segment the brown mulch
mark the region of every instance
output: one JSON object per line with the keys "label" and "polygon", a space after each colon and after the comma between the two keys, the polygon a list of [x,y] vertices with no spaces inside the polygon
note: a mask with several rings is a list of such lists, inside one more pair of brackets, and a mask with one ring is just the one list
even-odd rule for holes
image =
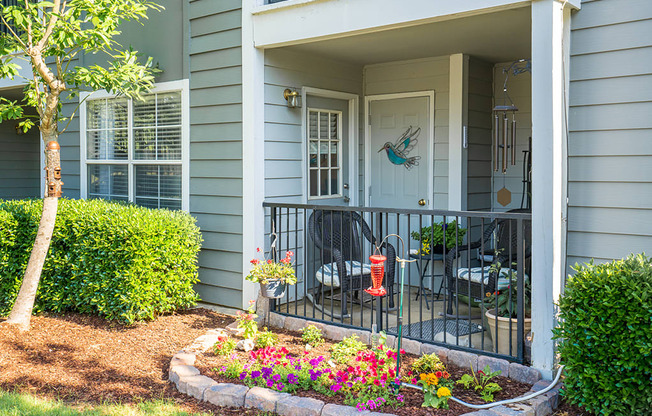
{"label": "brown mulch", "polygon": [[[467,407],[449,400],[450,410],[426,408],[421,407],[423,400],[423,394],[417,390],[404,388],[400,391],[405,397],[405,405],[396,408],[384,407],[377,411],[394,413],[400,416],[424,416],[428,415],[455,416],[473,411]],[[219,368],[228,365],[231,361],[230,357],[218,356],[210,352],[198,356],[195,366],[200,369],[201,373],[210,377],[219,382],[242,384],[239,380],[230,379],[221,374]],[[496,401],[517,397],[529,391],[531,385],[520,383],[504,377],[497,377],[493,379],[504,389],[494,395]],[[286,347],[293,356],[304,356],[304,345],[300,337],[300,333],[284,330],[274,330],[279,336],[279,345]],[[462,386],[456,386],[454,393],[455,397],[470,403],[479,404],[485,403],[474,390],[465,390]],[[313,391],[300,391],[293,393],[299,396],[317,398],[328,403],[344,404],[345,394],[338,394],[332,397],[326,397]],[[328,341],[313,349],[306,356],[312,359],[321,355],[328,359],[330,355],[328,351],[333,343]],[[469,370],[450,365],[446,367],[454,380],[458,379]],[[403,373],[409,369],[414,360],[419,357],[408,354],[403,357],[401,367]],[[250,353],[236,352],[241,362],[247,362]]]}
{"label": "brown mulch", "polygon": [[224,326],[233,321],[232,317],[203,309],[195,309],[163,316],[151,322],[126,326],[97,317],[75,314],[33,316],[30,332],[20,335],[14,329],[0,323],[0,390],[33,394],[41,397],[56,398],[73,405],[104,404],[108,402],[135,403],[152,399],[167,399],[175,401],[185,411],[204,412],[220,415],[255,415],[260,413],[253,410],[219,408],[181,394],[167,381],[169,363],[172,355],[210,329]]}

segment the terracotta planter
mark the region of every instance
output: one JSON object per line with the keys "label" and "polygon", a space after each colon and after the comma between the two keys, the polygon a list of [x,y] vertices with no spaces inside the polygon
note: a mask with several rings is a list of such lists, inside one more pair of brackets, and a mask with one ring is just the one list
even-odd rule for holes
{"label": "terracotta planter", "polygon": [[275,299],[281,298],[285,293],[286,287],[286,283],[283,283],[279,280],[271,280],[266,284],[260,283],[261,292],[261,296],[268,298]]}
{"label": "terracotta planter", "polygon": [[[488,328],[489,327],[492,339],[492,346],[496,348],[496,340],[498,340],[498,348],[496,352],[500,354],[516,356],[517,354],[517,340],[517,319],[501,317],[495,316],[495,309],[489,309],[485,314]],[[531,318],[524,318],[524,336],[528,334],[531,329]],[[512,352],[510,355],[510,339],[511,338]],[[511,335],[510,332],[510,320],[511,322]],[[496,320],[498,320],[497,327],[496,326]]]}

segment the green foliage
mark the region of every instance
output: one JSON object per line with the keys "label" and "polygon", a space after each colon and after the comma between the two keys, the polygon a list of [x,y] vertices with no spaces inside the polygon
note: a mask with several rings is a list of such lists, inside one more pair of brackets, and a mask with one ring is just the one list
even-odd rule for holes
{"label": "green foliage", "polygon": [[229,337],[225,337],[217,341],[213,346],[213,350],[216,355],[221,356],[229,356],[235,349],[237,342],[235,339]]}
{"label": "green foliage", "polygon": [[265,327],[264,330],[259,332],[256,338],[255,343],[255,348],[257,349],[274,346],[279,343],[279,336],[272,332],[267,330]]}
{"label": "green foliage", "polygon": [[[15,61],[25,61],[35,75],[24,80],[27,84],[24,102],[4,100],[0,103],[0,116],[2,120],[23,118],[22,110],[25,106],[37,108],[41,121],[51,129],[53,122],[66,120],[59,115],[61,106],[58,101],[61,93],[68,92],[73,99],[80,91],[106,90],[112,93],[138,98],[153,85],[155,72],[161,72],[154,67],[151,58],[140,64],[138,51],[123,48],[115,39],[121,34],[118,26],[126,21],[137,21],[145,19],[148,10],[162,10],[160,6],[148,0],[105,0],[99,1],[69,0],[58,4],[50,1],[19,1],[12,5],[0,4],[0,16],[7,29],[6,33],[0,33],[0,77],[12,79],[19,75],[21,67]],[[107,64],[85,67],[75,66],[80,56],[94,54],[106,57]],[[36,124],[26,123],[20,126],[26,130]]]}
{"label": "green foliage", "polygon": [[[283,283],[291,285],[296,284],[297,280],[294,268],[292,264],[292,258],[295,254],[291,251],[287,251],[285,257],[278,262],[276,262],[271,259],[266,259],[260,260],[255,258],[250,261],[252,267],[249,273],[245,278],[247,280],[256,283],[268,284],[270,280],[279,280]],[[259,247],[258,252],[261,251]]]}
{"label": "green foliage", "polygon": [[456,220],[449,223],[439,222],[429,226],[422,227],[421,232],[413,231],[410,236],[416,241],[420,241],[422,246],[421,250],[421,254],[430,254],[431,249],[434,247],[443,247],[444,243],[444,232],[445,230],[446,245],[447,249],[454,248],[456,244],[461,245],[467,230],[458,225]]}
{"label": "green foliage", "polygon": [[592,413],[604,415],[646,415],[652,407],[651,383],[652,379],[652,267],[652,260],[643,254],[629,256],[625,259],[597,265],[592,262],[575,268],[576,274],[570,277],[564,293],[559,302],[560,323],[554,332],[562,362],[565,366],[564,395],[572,403],[583,407]]}
{"label": "green foliage", "polygon": [[445,366],[438,357],[435,353],[431,354],[425,354],[413,362],[411,368],[414,374],[430,373],[434,373],[438,371],[442,371],[442,372],[446,370]]}
{"label": "green foliage", "polygon": [[319,345],[324,342],[323,337],[322,330],[313,325],[309,325],[301,330],[302,334],[301,338],[305,344],[308,344],[314,347]]}
{"label": "green foliage", "polygon": [[[505,289],[497,291],[484,297],[482,303],[484,308],[488,310],[497,308],[497,316],[516,319],[517,315],[518,295],[516,274],[510,269],[510,274],[511,284]],[[525,295],[523,299],[525,316],[529,317],[531,313],[531,285],[529,280],[524,280],[524,289]]]}
{"label": "green foliage", "polygon": [[249,302],[249,306],[246,312],[238,311],[236,319],[238,328],[244,329],[243,336],[247,339],[254,340],[258,333],[258,323],[254,320],[258,317],[255,313],[255,302],[256,301],[252,300]]}
{"label": "green foliage", "polygon": [[[157,210],[101,200],[73,200],[61,199],[49,253],[46,259],[36,299],[35,312],[46,311],[61,312],[68,311],[95,314],[127,323],[154,318],[159,314],[194,305],[198,298],[192,287],[197,281],[197,257],[201,242],[201,235],[193,217],[181,211]],[[0,317],[8,314],[18,293],[40,220],[42,200],[0,201]]]}
{"label": "green foliage", "polygon": [[491,381],[491,379],[501,374],[500,370],[491,373],[490,365],[486,365],[483,370],[477,370],[477,375],[471,367],[471,374],[464,374],[461,379],[456,382],[458,384],[462,384],[466,389],[472,388],[477,391],[485,402],[492,402],[494,399],[493,393],[503,390],[497,383]]}
{"label": "green foliage", "polygon": [[349,337],[345,337],[340,343],[334,344],[331,348],[331,358],[338,363],[342,364],[347,363],[350,358],[356,356],[358,352],[366,349],[368,347],[363,342],[359,341],[357,335],[352,335]]}

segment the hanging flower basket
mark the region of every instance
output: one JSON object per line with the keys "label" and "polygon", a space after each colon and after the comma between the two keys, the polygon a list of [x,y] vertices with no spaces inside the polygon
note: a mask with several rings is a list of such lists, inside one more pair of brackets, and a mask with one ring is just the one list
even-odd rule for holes
{"label": "hanging flower basket", "polygon": [[278,280],[268,280],[268,283],[260,283],[261,292],[261,296],[268,298],[275,299],[281,298],[285,294],[286,288],[286,283],[282,282],[283,281],[276,279]]}

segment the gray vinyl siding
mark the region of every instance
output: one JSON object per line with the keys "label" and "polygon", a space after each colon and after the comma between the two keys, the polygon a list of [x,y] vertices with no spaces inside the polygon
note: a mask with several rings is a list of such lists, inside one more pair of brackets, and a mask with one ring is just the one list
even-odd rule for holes
{"label": "gray vinyl siding", "polygon": [[469,62],[468,113],[468,141],[467,164],[467,210],[473,210],[490,211],[492,198],[491,189],[492,168],[491,164],[492,158],[492,98],[493,68],[492,64],[477,59],[471,58]]}
{"label": "gray vinyl siding", "polygon": [[[63,197],[70,198],[76,199],[80,197],[80,127],[78,111],[65,131],[59,135],[59,142],[61,149],[61,163],[63,184]],[[76,97],[73,102],[67,99],[62,100],[62,113],[67,117],[71,116],[79,104]],[[60,130],[64,129],[66,123],[60,123]]]}
{"label": "gray vinyl siding", "polygon": [[[531,73],[526,72],[516,75],[510,74],[507,84],[508,93],[518,110],[515,117],[517,125],[516,148],[516,166],[511,165],[511,155],[508,154],[507,172],[503,174],[499,163],[499,172],[493,172],[492,208],[496,211],[505,211],[520,208],[522,199],[524,209],[526,202],[523,198],[523,151],[528,149],[529,138],[532,134],[532,123],[531,110],[532,106],[531,81]],[[494,105],[510,105],[509,100],[505,101],[503,97],[503,88],[505,77],[503,70],[508,68],[513,62],[495,64],[494,69]],[[511,192],[511,201],[506,207],[497,202],[497,192],[504,187]],[[512,116],[508,114],[510,129]],[[507,152],[511,154],[511,149]],[[502,164],[502,154],[500,160]]]}
{"label": "gray vinyl siding", "polygon": [[[266,50],[265,59],[265,200],[276,202],[301,202],[304,191],[302,187],[303,162],[302,147],[304,139],[301,132],[302,124],[302,108],[289,109],[283,95],[284,88],[292,88],[300,91],[301,87],[310,87],[362,95],[362,67],[285,50]],[[360,134],[358,138],[362,143],[364,138]]]}
{"label": "gray vinyl siding", "polygon": [[449,56],[439,57],[372,65],[365,67],[365,94],[369,95],[434,90],[435,96],[434,109],[435,113],[434,162],[434,182],[433,209],[448,209],[448,158],[449,82],[450,60]]}
{"label": "gray vinyl siding", "polygon": [[40,140],[38,129],[32,129],[29,133],[18,136],[14,127],[17,122],[11,121],[0,123],[0,160],[0,199],[16,199],[32,197],[38,197],[40,193],[40,175],[41,171],[39,166]]}
{"label": "gray vinyl siding", "polygon": [[568,264],[572,265],[593,258],[598,262],[621,258],[632,252],[652,253],[652,109],[652,3],[647,0],[612,0],[608,1],[583,1],[581,10],[572,16],[569,106],[569,159]]}
{"label": "gray vinyl siding", "polygon": [[204,302],[237,308],[242,308],[242,248],[243,244],[242,227],[242,131],[241,2],[237,0],[190,0],[188,12],[190,24],[189,68],[190,74],[190,212],[197,218],[204,240],[199,260],[200,269],[199,273],[200,281],[196,289]]}

